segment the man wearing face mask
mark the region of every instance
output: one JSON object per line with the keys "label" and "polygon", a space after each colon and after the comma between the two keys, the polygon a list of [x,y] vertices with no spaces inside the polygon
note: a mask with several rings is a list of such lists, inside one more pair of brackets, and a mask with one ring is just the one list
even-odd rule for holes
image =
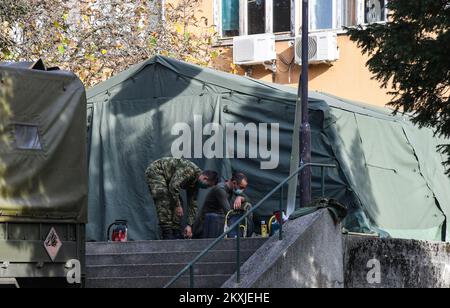
{"label": "man wearing face mask", "polygon": [[[191,239],[193,236],[192,227],[194,223],[197,212],[197,198],[199,189],[206,189],[216,185],[218,181],[218,176],[217,172],[208,170],[203,172],[196,164],[184,159],[170,158],[163,158],[152,163],[146,170],[146,178],[149,189],[154,201],[162,234],[162,239],[166,240],[170,240],[186,238]],[[184,211],[180,194],[182,190],[186,190],[188,202],[188,216],[186,228],[183,231],[181,226],[183,221]]]}
{"label": "man wearing face mask", "polygon": [[244,194],[244,192],[248,186],[248,179],[246,175],[242,173],[234,173],[231,179],[219,184],[210,190],[205,200],[200,216],[197,220],[194,227],[195,238],[215,238],[221,235],[224,231],[224,224],[225,216],[231,209],[238,210],[244,209],[251,206],[248,199]]}

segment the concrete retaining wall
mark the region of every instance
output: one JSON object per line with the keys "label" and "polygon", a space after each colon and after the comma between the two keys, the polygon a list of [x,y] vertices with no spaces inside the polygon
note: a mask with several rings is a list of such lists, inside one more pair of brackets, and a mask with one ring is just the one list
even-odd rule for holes
{"label": "concrete retaining wall", "polygon": [[277,288],[281,287],[294,288],[340,287],[353,288],[450,288],[450,244],[398,239],[381,239],[364,236],[342,236],[340,226],[334,224],[328,210],[323,210],[285,224],[284,241],[279,241],[277,236],[268,240],[242,267],[241,283],[237,284],[235,275],[222,286],[226,288]]}
{"label": "concrete retaining wall", "polygon": [[345,286],[349,288],[450,288],[450,244],[396,239],[381,239],[353,236],[346,236],[344,240],[345,262]]}
{"label": "concrete retaining wall", "polygon": [[336,288],[344,287],[343,263],[343,241],[341,233],[341,226],[335,224],[328,210],[323,210],[287,223],[284,229],[284,241],[279,241],[278,236],[274,236],[259,249],[242,267],[242,282],[237,284],[235,275],[222,286],[226,288],[307,288],[330,287]]}

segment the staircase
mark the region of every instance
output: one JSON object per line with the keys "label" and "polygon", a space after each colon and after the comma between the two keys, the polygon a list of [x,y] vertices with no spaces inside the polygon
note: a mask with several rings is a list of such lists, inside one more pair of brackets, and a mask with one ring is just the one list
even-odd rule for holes
{"label": "staircase", "polygon": [[[86,247],[86,276],[86,288],[161,288],[168,282],[213,241],[211,240],[181,240],[179,241],[154,241],[119,243],[88,243]],[[194,267],[196,288],[219,288],[236,272],[236,240],[225,240],[218,244],[215,249],[211,251]],[[265,241],[265,239],[254,239],[241,239],[241,264],[245,263]],[[183,288],[189,287],[189,274],[179,279],[172,287]]]}

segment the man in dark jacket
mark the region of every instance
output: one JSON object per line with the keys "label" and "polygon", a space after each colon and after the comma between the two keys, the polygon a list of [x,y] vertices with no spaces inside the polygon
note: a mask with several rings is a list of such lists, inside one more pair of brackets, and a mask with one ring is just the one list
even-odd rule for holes
{"label": "man in dark jacket", "polygon": [[211,189],[206,197],[200,216],[197,220],[194,227],[195,238],[215,238],[221,235],[224,231],[225,215],[231,210],[243,210],[251,207],[248,197],[244,196],[244,192],[248,186],[248,179],[246,175],[242,173],[234,173],[231,179],[219,184]]}

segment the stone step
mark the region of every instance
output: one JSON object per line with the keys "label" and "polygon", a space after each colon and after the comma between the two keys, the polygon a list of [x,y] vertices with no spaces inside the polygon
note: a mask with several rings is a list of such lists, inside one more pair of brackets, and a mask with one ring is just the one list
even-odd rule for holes
{"label": "stone step", "polygon": [[[140,277],[118,278],[86,278],[86,288],[161,288],[171,280],[174,276],[162,276],[160,277]],[[230,279],[230,275],[209,275],[207,276],[203,275],[201,276],[196,276],[194,281],[195,285],[195,288],[202,288],[206,289],[211,288],[220,288],[226,280]],[[189,277],[182,277],[171,287],[176,288],[189,288]]]}
{"label": "stone step", "polygon": [[[86,254],[91,255],[129,253],[141,253],[164,252],[187,251],[201,251],[214,241],[208,239],[206,240],[186,240],[164,241],[149,241],[133,242],[119,243],[115,242],[88,243],[86,245]],[[241,239],[241,250],[256,250],[267,240],[262,238],[252,238],[250,239]],[[233,250],[236,246],[236,240],[232,239],[226,239],[217,245],[214,250]]]}
{"label": "stone step", "polygon": [[[165,252],[143,253],[123,253],[99,255],[87,255],[86,259],[86,263],[88,266],[97,265],[122,265],[145,264],[182,263],[187,264],[199,255],[200,251],[185,251],[181,252]],[[236,250],[214,250],[205,255],[200,261],[201,263],[220,262],[234,262],[236,257]],[[241,260],[247,260],[256,250],[241,250]]]}
{"label": "stone step", "polygon": [[[188,264],[136,264],[134,265],[122,265],[92,266],[87,266],[87,278],[111,278],[118,277],[123,278],[142,277],[175,276]],[[232,262],[225,262],[219,263],[198,263],[194,268],[194,274],[202,276],[205,275],[226,275],[231,276],[236,270],[236,263]],[[241,262],[242,265],[245,262]]]}
{"label": "stone step", "polygon": [[[177,241],[151,241],[116,243],[87,243],[86,248],[87,255],[86,259],[87,263],[86,274],[87,279],[86,286],[90,288],[161,288],[177,274],[202,251],[210,245],[214,240],[179,240]],[[211,251],[194,267],[195,277],[195,288],[218,288],[235,273],[236,239],[227,239],[219,244]],[[241,264],[249,259],[260,246],[265,243],[266,239],[259,238],[241,239]],[[187,273],[173,286],[183,288],[189,287],[189,274]]]}

